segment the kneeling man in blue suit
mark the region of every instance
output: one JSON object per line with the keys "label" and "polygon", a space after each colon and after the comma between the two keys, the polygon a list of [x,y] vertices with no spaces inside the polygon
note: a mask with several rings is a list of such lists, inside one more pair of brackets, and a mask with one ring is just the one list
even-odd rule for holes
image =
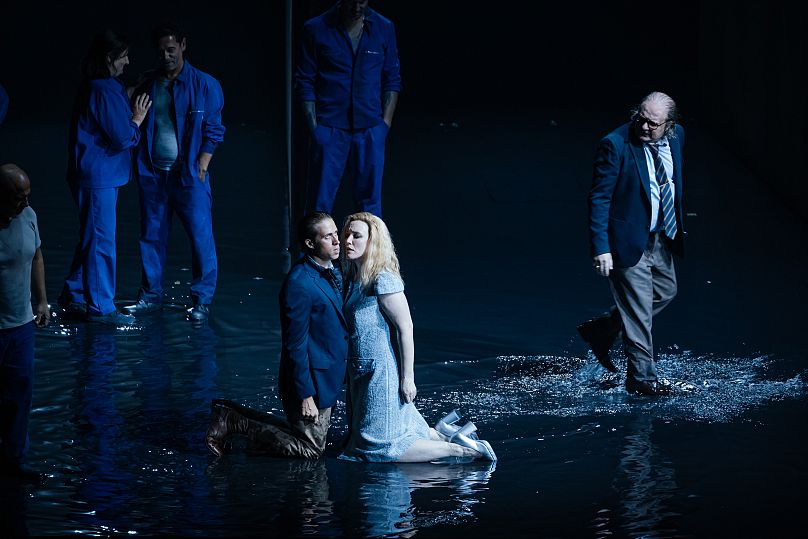
{"label": "kneeling man in blue suit", "polygon": [[340,255],[339,233],[333,219],[326,213],[315,212],[304,217],[298,225],[298,238],[305,254],[288,273],[279,294],[280,316],[282,331],[282,351],[279,373],[279,391],[287,420],[223,400],[213,401],[213,415],[206,436],[206,444],[214,454],[221,457],[226,439],[234,433],[246,435],[253,451],[283,457],[319,458],[325,450],[332,409],[344,384],[348,351],[348,329],[342,310],[342,279],[339,270],[333,263]]}

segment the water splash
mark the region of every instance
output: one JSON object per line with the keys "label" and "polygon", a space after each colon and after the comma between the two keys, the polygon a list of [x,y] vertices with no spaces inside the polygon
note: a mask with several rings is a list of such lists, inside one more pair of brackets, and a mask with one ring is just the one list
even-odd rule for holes
{"label": "water splash", "polygon": [[424,396],[421,404],[425,409],[451,406],[473,411],[479,420],[530,415],[564,417],[575,417],[607,414],[612,415],[634,413],[639,409],[653,411],[655,417],[662,420],[684,420],[708,422],[728,422],[738,419],[747,411],[775,401],[800,398],[804,395],[806,373],[791,371],[785,360],[763,354],[750,357],[731,357],[674,350],[660,355],[657,360],[660,377],[671,382],[676,390],[674,396],[667,398],[651,398],[629,395],[624,390],[624,374],[613,374],[600,367],[591,355],[586,358],[555,356],[498,356],[494,361],[495,375],[464,382],[459,389],[443,389],[434,397]]}

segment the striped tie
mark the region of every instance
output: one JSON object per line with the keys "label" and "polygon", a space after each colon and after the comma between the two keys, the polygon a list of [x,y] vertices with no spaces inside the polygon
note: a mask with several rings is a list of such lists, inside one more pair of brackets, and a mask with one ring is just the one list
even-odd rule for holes
{"label": "striped tie", "polygon": [[660,189],[660,204],[662,216],[664,233],[671,239],[674,239],[677,232],[677,226],[674,206],[674,202],[671,190],[671,186],[661,159],[659,156],[659,150],[657,144],[648,144],[649,148],[653,157],[656,173],[656,179]]}

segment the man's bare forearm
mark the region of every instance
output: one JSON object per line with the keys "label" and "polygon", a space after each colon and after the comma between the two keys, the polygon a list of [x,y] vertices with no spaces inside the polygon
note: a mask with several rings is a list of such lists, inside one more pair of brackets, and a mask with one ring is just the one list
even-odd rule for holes
{"label": "man's bare forearm", "polygon": [[392,123],[398,99],[399,93],[394,91],[388,91],[383,94],[383,119],[389,127]]}
{"label": "man's bare forearm", "polygon": [[303,101],[303,110],[305,119],[309,128],[312,133],[317,126],[316,106],[314,101]]}

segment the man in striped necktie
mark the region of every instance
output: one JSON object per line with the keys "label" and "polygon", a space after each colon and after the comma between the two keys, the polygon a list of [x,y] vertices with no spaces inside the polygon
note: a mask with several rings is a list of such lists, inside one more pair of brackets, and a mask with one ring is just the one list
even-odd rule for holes
{"label": "man in striped necktie", "polygon": [[609,357],[609,349],[621,330],[627,362],[626,388],[628,392],[646,395],[668,395],[671,387],[659,382],[653,350],[652,320],[676,295],[677,285],[673,254],[682,255],[684,234],[681,166],[684,131],[676,122],[677,113],[674,101],[664,93],[654,92],[645,97],[633,113],[632,121],[620,127],[602,139],[596,155],[593,181],[589,196],[591,253],[595,272],[609,279],[615,305],[608,314],[581,324],[577,329],[605,368],[616,370]]}

